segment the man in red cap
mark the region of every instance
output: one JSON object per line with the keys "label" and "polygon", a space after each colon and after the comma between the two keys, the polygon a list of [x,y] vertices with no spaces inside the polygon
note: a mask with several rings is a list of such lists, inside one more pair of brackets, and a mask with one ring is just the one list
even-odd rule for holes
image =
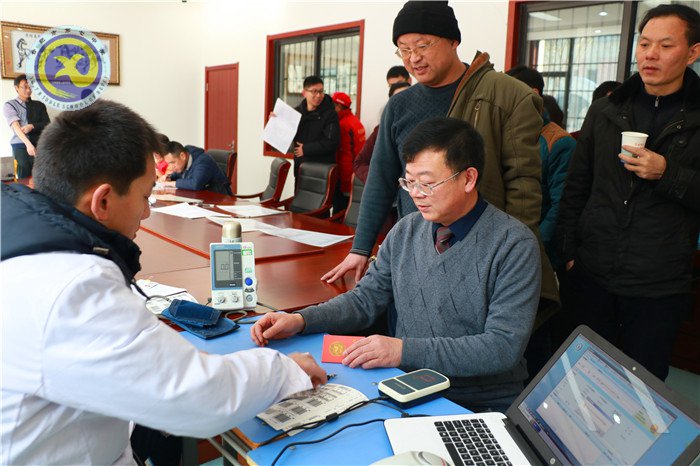
{"label": "man in red cap", "polygon": [[346,94],[342,92],[335,92],[332,97],[339,120],[340,130],[340,143],[336,155],[336,163],[338,164],[340,175],[340,181],[336,189],[333,202],[333,210],[334,214],[346,208],[349,200],[349,194],[352,189],[352,184],[353,162],[355,158],[365,144],[365,131],[364,127],[360,121],[352,112],[350,108],[352,102],[350,97]]}

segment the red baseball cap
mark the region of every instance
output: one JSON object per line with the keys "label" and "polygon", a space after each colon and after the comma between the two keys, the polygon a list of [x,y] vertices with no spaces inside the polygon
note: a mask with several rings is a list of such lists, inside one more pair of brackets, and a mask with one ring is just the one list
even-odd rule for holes
{"label": "red baseball cap", "polygon": [[335,92],[332,96],[332,98],[333,102],[337,103],[346,107],[350,107],[352,103],[351,99],[347,94],[340,92]]}

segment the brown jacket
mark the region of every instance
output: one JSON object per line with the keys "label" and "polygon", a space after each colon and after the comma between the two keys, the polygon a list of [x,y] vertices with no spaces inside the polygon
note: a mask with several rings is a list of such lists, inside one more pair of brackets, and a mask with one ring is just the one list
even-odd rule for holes
{"label": "brown jacket", "polygon": [[[507,75],[495,71],[487,53],[478,52],[457,89],[447,116],[461,119],[473,125],[483,138],[485,151],[485,166],[480,178],[478,188],[485,200],[524,223],[539,237],[539,226],[542,199],[541,188],[541,164],[539,152],[539,139],[543,122],[541,117],[542,101],[528,86]],[[542,282],[541,297],[559,303],[558,290],[553,270],[540,241],[542,268]],[[549,312],[538,316],[538,324],[550,316]]]}

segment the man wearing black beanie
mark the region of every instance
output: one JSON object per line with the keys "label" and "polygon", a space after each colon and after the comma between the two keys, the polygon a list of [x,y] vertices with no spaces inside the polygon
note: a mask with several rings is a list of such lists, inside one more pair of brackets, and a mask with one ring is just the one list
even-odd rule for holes
{"label": "man wearing black beanie", "polygon": [[[485,200],[529,226],[538,237],[541,205],[541,171],[538,142],[542,121],[541,116],[542,101],[524,84],[504,74],[495,71],[487,53],[477,53],[470,65],[463,63],[456,52],[462,36],[454,13],[447,1],[409,1],[401,9],[394,22],[392,40],[397,47],[396,54],[419,83],[393,97],[384,110],[364,192],[353,247],[343,262],[320,278],[329,284],[352,270],[358,282],[367,268],[367,259],[375,244],[378,234],[394,200],[397,199],[399,218],[417,210],[408,192],[398,189],[397,179],[405,175],[405,164],[401,156],[402,143],[417,124],[429,118],[449,116],[467,121],[474,126],[483,138],[485,147],[485,165],[478,189]],[[543,276],[539,320],[543,320],[557,308],[558,294],[553,272],[546,255],[541,252]],[[475,410],[497,407],[499,397],[504,403],[517,393],[494,387],[485,388],[482,406],[472,402],[468,407]],[[526,378],[527,372],[521,359],[503,379],[510,388]],[[389,310],[389,334],[393,334],[393,311]],[[420,179],[430,184],[441,180]]]}

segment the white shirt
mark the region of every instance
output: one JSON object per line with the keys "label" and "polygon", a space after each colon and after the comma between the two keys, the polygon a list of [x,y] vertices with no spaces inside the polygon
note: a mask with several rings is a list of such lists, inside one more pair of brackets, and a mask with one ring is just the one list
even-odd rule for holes
{"label": "white shirt", "polygon": [[271,404],[295,392],[311,388],[309,377],[290,358],[270,349],[254,349],[223,356],[203,354],[145,309],[143,298],[132,293],[116,264],[94,255],[56,252],[14,258],[0,263],[2,331],[1,432],[1,464],[133,464],[129,442],[128,420],[180,436],[207,437],[223,432],[253,417]]}

